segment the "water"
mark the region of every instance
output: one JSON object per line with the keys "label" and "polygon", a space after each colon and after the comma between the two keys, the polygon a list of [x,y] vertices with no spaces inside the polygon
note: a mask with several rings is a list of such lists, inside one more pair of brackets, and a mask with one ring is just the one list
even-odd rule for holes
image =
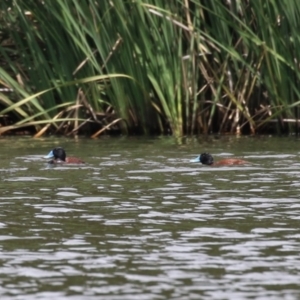
{"label": "water", "polygon": [[[299,299],[300,295],[300,201],[299,140],[295,138],[214,138],[209,139],[176,141],[170,138],[145,139],[131,138],[108,138],[97,140],[86,140],[11,138],[0,138],[1,178],[0,197],[0,299],[140,299]],[[250,166],[214,168],[188,162],[202,151],[212,152],[216,161],[221,158],[238,156],[251,162]],[[63,146],[68,153],[83,158],[87,163],[82,166],[49,166],[42,157],[57,145]]]}

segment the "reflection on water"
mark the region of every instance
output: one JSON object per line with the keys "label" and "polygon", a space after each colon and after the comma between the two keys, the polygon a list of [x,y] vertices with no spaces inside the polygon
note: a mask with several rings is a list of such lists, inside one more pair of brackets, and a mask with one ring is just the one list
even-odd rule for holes
{"label": "reflection on water", "polygon": [[[0,198],[1,214],[0,223],[0,295],[2,299],[199,299],[297,299],[300,295],[299,249],[300,235],[299,223],[300,215],[300,179],[298,141],[292,138],[234,139],[225,140],[212,140],[175,145],[171,140],[108,139],[103,141],[47,139],[43,140],[13,139],[0,139],[1,175]],[[253,164],[245,167],[227,167],[215,168],[189,163],[190,159],[203,150],[212,152],[216,159],[226,156],[240,156]],[[71,154],[84,158],[87,164],[83,166],[48,166],[42,157],[56,145],[62,145]]]}

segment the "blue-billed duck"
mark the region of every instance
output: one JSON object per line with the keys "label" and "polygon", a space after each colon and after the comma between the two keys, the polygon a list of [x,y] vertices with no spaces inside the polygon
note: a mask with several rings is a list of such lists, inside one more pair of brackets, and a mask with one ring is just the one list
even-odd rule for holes
{"label": "blue-billed duck", "polygon": [[216,166],[223,166],[236,165],[240,165],[249,164],[249,162],[245,161],[245,160],[233,158],[229,158],[223,159],[217,162],[214,162],[214,160],[211,154],[207,153],[203,153],[194,159],[190,160],[190,162],[199,162],[205,165]]}
{"label": "blue-billed duck", "polygon": [[50,151],[48,155],[43,158],[51,158],[52,160],[48,162],[51,163],[62,163],[77,164],[81,164],[85,162],[80,159],[75,157],[67,157],[66,154],[65,150],[61,147],[57,147]]}

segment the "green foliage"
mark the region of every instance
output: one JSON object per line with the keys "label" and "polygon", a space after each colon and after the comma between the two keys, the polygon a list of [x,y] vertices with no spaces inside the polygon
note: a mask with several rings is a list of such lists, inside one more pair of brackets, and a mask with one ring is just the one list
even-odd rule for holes
{"label": "green foliage", "polygon": [[0,133],[30,126],[40,135],[49,130],[67,134],[80,131],[89,132],[95,136],[112,128],[123,132],[164,133],[170,132],[177,135],[205,132],[255,132],[266,129],[276,121],[279,131],[292,130],[291,122],[297,121],[299,100],[299,38],[300,9],[296,0],[271,1],[151,0],[106,1],[102,0],[13,1],[3,0],[0,5],[0,87],[11,88],[12,92],[0,92]]}

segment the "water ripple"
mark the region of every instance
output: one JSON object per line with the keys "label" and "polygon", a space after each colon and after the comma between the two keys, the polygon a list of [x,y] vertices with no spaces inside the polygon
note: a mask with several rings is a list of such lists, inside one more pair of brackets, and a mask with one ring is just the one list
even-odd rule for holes
{"label": "water ripple", "polygon": [[[0,176],[4,183],[0,188],[1,211],[0,234],[1,245],[0,292],[1,299],[19,300],[34,299],[126,299],[131,300],[176,299],[298,299],[300,295],[299,254],[300,232],[298,224],[300,217],[298,143],[290,144],[287,150],[282,150],[284,143],[278,143],[279,150],[268,149],[260,151],[261,141],[248,143],[246,149],[240,151],[240,156],[252,162],[251,166],[214,168],[189,163],[189,157],[200,151],[183,146],[178,148],[161,146],[157,148],[157,142],[150,141],[141,145],[130,140],[125,148],[95,141],[84,142],[82,157],[89,152],[87,166],[46,166],[40,154],[19,153],[0,169]],[[234,157],[231,148],[213,144],[216,160],[225,156]],[[20,151],[34,151],[23,146]]]}

